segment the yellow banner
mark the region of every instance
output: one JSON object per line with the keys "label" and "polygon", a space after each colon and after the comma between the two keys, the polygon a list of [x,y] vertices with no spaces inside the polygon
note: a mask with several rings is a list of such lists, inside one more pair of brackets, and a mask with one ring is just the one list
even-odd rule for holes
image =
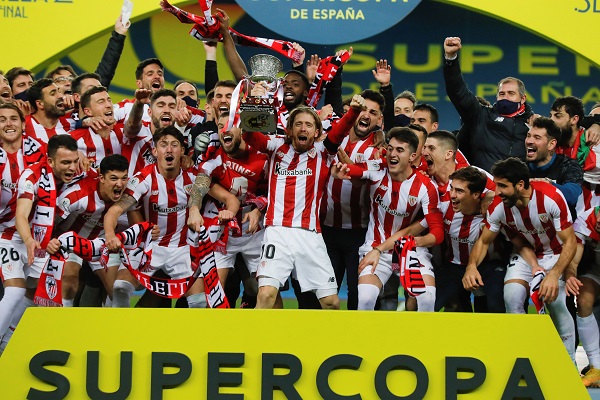
{"label": "yellow banner", "polygon": [[[600,66],[600,47],[591,44],[597,35],[595,31],[600,21],[600,0],[505,0],[501,1],[485,0],[437,0],[447,3],[468,8],[504,21],[535,33],[579,54],[590,61]],[[460,21],[449,21],[448,27],[455,23],[463,23]],[[447,36],[453,36],[450,30]]]}
{"label": "yellow banner", "polygon": [[482,399],[517,398],[574,399],[585,398],[586,391],[548,316],[443,313],[339,312],[294,310],[242,310],[33,308],[27,311],[0,361],[0,386],[4,399],[44,398],[67,399],[243,399],[340,399],[414,398],[423,399]]}

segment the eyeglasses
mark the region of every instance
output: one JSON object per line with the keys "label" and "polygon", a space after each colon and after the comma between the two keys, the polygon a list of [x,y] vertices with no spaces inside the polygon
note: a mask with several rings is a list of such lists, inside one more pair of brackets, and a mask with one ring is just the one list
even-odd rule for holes
{"label": "eyeglasses", "polygon": [[55,84],[56,83],[62,83],[71,82],[75,79],[74,78],[73,76],[60,76],[54,79]]}

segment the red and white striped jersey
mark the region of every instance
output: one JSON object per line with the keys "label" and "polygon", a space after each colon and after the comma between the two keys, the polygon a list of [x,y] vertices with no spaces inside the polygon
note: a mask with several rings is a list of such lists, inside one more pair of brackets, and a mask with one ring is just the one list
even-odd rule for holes
{"label": "red and white striped jersey", "polygon": [[572,224],[570,212],[565,199],[560,191],[550,183],[539,181],[533,181],[529,183],[533,190],[527,207],[520,209],[515,206],[510,208],[506,207],[499,196],[495,197],[488,209],[486,225],[492,232],[499,232],[503,226],[509,238],[520,236],[531,244],[537,257],[540,258],[545,255],[560,254],[562,250],[562,243],[556,232],[569,228]]}
{"label": "red and white striped jersey", "polygon": [[98,185],[99,181],[97,174],[92,176],[87,176],[73,185],[69,185],[57,198],[57,215],[64,220],[59,224],[61,232],[74,231],[81,236],[89,239],[93,239],[104,235],[104,227],[103,222],[104,214],[113,203],[107,204],[100,198]]}
{"label": "red and white striped jersey", "polygon": [[158,226],[160,230],[159,237],[156,241],[160,247],[181,247],[186,245],[187,233],[188,200],[192,185],[196,177],[195,170],[180,171],[179,175],[174,180],[167,180],[160,174],[156,165],[150,165],[129,179],[125,193],[132,196],[142,205],[146,220]]}
{"label": "red and white striped jersey", "polygon": [[320,232],[319,213],[321,199],[334,157],[325,147],[322,142],[315,143],[313,148],[303,153],[296,152],[291,144],[285,143],[284,139],[268,135],[266,149],[251,143],[251,145],[261,151],[266,151],[270,155],[269,164],[268,206],[265,221],[265,226],[279,226],[303,228]]}
{"label": "red and white striped jersey", "polygon": [[[441,228],[442,222],[442,216],[438,206],[439,200],[437,192],[429,178],[417,172],[413,172],[407,179],[401,182],[393,181],[387,169],[379,171],[363,171],[361,178],[370,182],[369,192],[371,200],[369,225],[366,236],[365,244],[375,247],[382,243],[394,233],[408,226],[418,218],[422,212],[433,232],[433,227],[439,227],[440,233],[439,242],[443,240]],[[351,177],[356,177],[351,171]]]}
{"label": "red and white striped jersey", "polygon": [[[434,176],[432,176],[431,179],[437,189],[440,200],[440,204],[444,203],[448,203],[451,201],[450,194],[450,187],[452,180],[450,178],[446,184],[441,184],[437,182]],[[486,175],[487,179],[485,188],[483,192],[484,194],[494,190],[495,192],[496,186],[493,180],[493,176],[489,173],[483,169],[475,166],[471,166],[478,170]],[[468,164],[457,164],[456,170],[469,166]]]}
{"label": "red and white striped jersey", "polygon": [[15,223],[15,216],[18,191],[18,183],[20,176],[25,168],[24,163],[23,152],[20,150],[14,153],[8,153],[0,147],[0,175],[1,179],[0,198],[0,238],[8,240],[16,239],[20,240],[20,236],[16,230]]}
{"label": "red and white striped jersey", "polygon": [[[238,222],[241,223],[244,211],[250,211],[250,207],[244,207],[247,194],[251,194],[255,197],[261,184],[266,188],[267,155],[260,153],[250,147],[242,158],[231,158],[224,152],[222,148],[218,148],[212,158],[200,164],[197,168],[211,177],[215,181],[233,194],[239,199],[242,206],[239,211],[237,217]],[[204,216],[211,218],[215,218],[222,207],[220,203],[209,197],[204,207]]]}
{"label": "red and white striped jersey", "polygon": [[[120,123],[124,124],[126,121],[132,109],[135,99],[125,99],[117,103],[113,104],[113,114],[118,124]],[[149,108],[149,104],[144,104],[144,107],[142,115],[142,122],[146,125],[151,124],[151,118],[148,112]]]}
{"label": "red and white striped jersey", "polygon": [[123,132],[124,126],[121,124],[116,124],[113,128],[108,137],[104,139],[90,128],[84,129],[79,129],[71,132],[72,137],[74,137],[77,142],[78,150],[84,154],[90,161],[91,168],[99,168],[101,162],[104,157],[114,154],[122,154],[122,146],[124,138],[124,134]]}
{"label": "red and white striped jersey", "polygon": [[473,246],[480,236],[484,221],[483,214],[469,215],[464,215],[463,213],[454,211],[449,202],[443,202],[440,206],[443,216],[446,250],[446,259],[451,263],[466,266],[468,263],[470,253]]}
{"label": "red and white striped jersey", "polygon": [[[340,180],[330,176],[327,183],[327,187],[321,205],[321,224],[331,227],[347,229],[360,228],[367,228],[369,221],[369,201],[368,186],[365,181]],[[377,149],[372,146],[374,142],[374,135],[372,134],[367,138],[354,143],[350,143],[349,137],[344,138],[341,146],[354,163],[365,163],[366,161],[374,159],[374,153]],[[335,162],[338,161],[336,156]]]}
{"label": "red and white striped jersey", "polygon": [[25,122],[25,128],[24,135],[31,137],[44,145],[47,145],[49,139],[54,136],[60,134],[68,134],[71,130],[71,125],[66,117],[60,117],[57,124],[54,128],[46,128],[37,121],[33,115],[27,115]]}
{"label": "red and white striped jersey", "polygon": [[133,138],[123,137],[123,140],[121,148],[121,154],[129,160],[129,168],[128,173],[130,177],[139,172],[148,166],[156,163],[156,159],[153,154],[152,151],[154,144],[152,134],[150,128],[143,126],[137,136]]}

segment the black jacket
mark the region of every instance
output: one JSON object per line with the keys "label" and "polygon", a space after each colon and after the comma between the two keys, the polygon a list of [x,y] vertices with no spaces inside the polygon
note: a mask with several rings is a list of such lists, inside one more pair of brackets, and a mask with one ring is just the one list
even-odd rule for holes
{"label": "black jacket", "polygon": [[469,129],[461,130],[461,135],[467,135],[459,138],[459,142],[465,147],[465,153],[470,155],[469,162],[490,172],[492,166],[496,161],[503,160],[509,157],[517,157],[525,160],[525,147],[524,143],[526,135],[529,129],[526,123],[533,113],[529,105],[525,103],[525,112],[513,118],[503,117],[491,108],[481,105],[473,93],[469,91],[460,69],[458,58],[451,60],[445,60],[443,71],[446,87],[446,92],[463,121]]}

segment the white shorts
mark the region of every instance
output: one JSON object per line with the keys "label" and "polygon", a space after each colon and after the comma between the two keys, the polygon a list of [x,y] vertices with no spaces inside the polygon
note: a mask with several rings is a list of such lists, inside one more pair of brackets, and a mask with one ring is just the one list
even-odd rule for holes
{"label": "white shorts", "polygon": [[[190,249],[188,245],[176,248],[159,246],[153,243],[152,248],[152,255],[150,265],[145,268],[142,272],[148,275],[152,276],[157,270],[161,269],[173,279],[189,278],[193,273],[191,266]],[[133,259],[131,264],[135,265]]]}
{"label": "white shorts", "polygon": [[30,268],[27,263],[27,250],[25,244],[19,240],[10,241],[5,239],[0,239],[0,264],[2,275],[4,280],[20,278],[23,279],[28,275]]}
{"label": "white shorts", "polygon": [[217,251],[214,252],[216,264],[218,269],[233,269],[235,264],[236,254],[241,254],[250,273],[256,273],[261,254],[261,246],[264,235],[264,229],[252,235],[248,235],[246,234],[240,237],[235,237],[229,236],[227,246],[227,255]]}
{"label": "white shorts", "polygon": [[[527,281],[525,282],[530,283],[533,277],[532,274],[532,267],[528,264],[525,261],[519,254],[514,254],[510,256],[510,261],[507,268],[504,282],[517,279]],[[540,259],[538,260],[539,265],[547,271],[551,270],[554,266],[560,255],[545,255]],[[564,283],[562,275],[558,281]]]}
{"label": "white shorts", "polygon": [[[261,260],[258,267],[257,277],[270,278],[279,284],[279,288],[283,287],[290,274],[299,281],[302,292],[314,291],[319,299],[337,293],[337,284],[334,272],[321,234],[300,228],[294,228],[275,226],[270,226],[265,229],[263,242]],[[273,286],[269,280],[259,279],[259,286]]]}
{"label": "white shorts", "polygon": [[[372,267],[367,266],[360,274],[358,278],[368,275],[376,275],[384,286],[393,273],[399,277],[400,271],[392,268],[392,254],[388,252],[380,254],[379,261],[374,273],[372,271]],[[415,251],[416,251],[419,261],[423,265],[420,269],[421,275],[428,275],[435,278],[432,262],[432,256],[428,249],[423,247],[416,247]],[[362,260],[367,253],[372,250],[372,247],[368,245],[364,245],[359,248],[359,260]]]}
{"label": "white shorts", "polygon": [[[109,255],[108,266],[118,266],[120,263],[120,257],[118,253],[110,253]],[[83,262],[83,259],[77,255],[73,253],[69,253],[69,257],[67,258],[66,262],[71,262],[75,263],[81,267]],[[89,267],[90,265],[91,270],[95,272],[95,271],[103,269],[101,265],[100,261],[93,261],[88,262]]]}

